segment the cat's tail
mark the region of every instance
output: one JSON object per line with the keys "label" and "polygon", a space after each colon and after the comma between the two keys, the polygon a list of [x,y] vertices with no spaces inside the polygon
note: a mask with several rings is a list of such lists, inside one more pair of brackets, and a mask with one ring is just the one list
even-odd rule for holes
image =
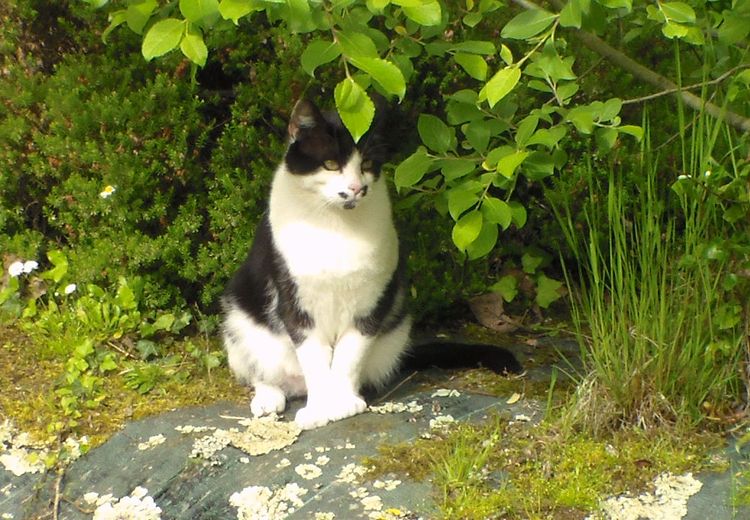
{"label": "cat's tail", "polygon": [[495,345],[471,343],[445,342],[440,341],[413,345],[404,356],[402,366],[404,370],[421,370],[435,367],[446,369],[473,368],[484,367],[498,374],[522,373],[523,369],[521,364],[510,350]]}

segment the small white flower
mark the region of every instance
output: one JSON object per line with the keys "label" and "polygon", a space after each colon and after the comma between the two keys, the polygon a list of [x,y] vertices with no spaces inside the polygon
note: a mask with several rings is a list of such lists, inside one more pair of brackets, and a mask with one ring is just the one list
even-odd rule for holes
{"label": "small white flower", "polygon": [[678,176],[678,180],[685,180],[691,178],[691,176],[690,175],[682,174]]}
{"label": "small white flower", "polygon": [[23,263],[23,273],[27,274],[30,273],[38,268],[39,263],[33,260],[29,260]]}
{"label": "small white flower", "polygon": [[72,284],[68,284],[64,289],[64,294],[68,295],[76,291],[77,287],[78,286],[74,283],[70,283]]}
{"label": "small white flower", "polygon": [[706,170],[704,173],[704,177],[710,177],[712,175],[712,171],[710,170]]}
{"label": "small white flower", "polygon": [[8,270],[10,277],[17,277],[24,272],[24,263],[20,261],[15,261],[9,266]]}
{"label": "small white flower", "polygon": [[117,189],[113,186],[107,184],[99,195],[101,198],[106,199],[110,197],[116,190]]}

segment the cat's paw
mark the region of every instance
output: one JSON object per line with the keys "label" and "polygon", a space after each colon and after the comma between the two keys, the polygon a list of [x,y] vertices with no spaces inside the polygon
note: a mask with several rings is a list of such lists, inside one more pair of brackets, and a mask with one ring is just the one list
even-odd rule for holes
{"label": "cat's paw", "polygon": [[295,416],[295,422],[300,429],[307,430],[318,428],[330,422],[327,411],[323,407],[307,405],[299,410],[298,411]]}
{"label": "cat's paw", "polygon": [[362,413],[367,409],[367,404],[359,395],[347,393],[343,393],[334,397],[328,406],[328,415],[330,421],[336,421]]}
{"label": "cat's paw", "polygon": [[256,417],[266,416],[275,413],[282,413],[286,406],[286,398],[283,392],[277,388],[265,386],[256,387],[255,394],[250,405],[252,414]]}

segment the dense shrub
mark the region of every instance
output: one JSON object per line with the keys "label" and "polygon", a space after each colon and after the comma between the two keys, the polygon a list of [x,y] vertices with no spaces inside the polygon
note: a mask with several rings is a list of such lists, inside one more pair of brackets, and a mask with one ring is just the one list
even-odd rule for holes
{"label": "dense shrub", "polygon": [[[0,247],[8,263],[17,257],[44,259],[46,251],[62,248],[69,260],[68,277],[77,283],[115,284],[120,277],[141,277],[145,284],[141,305],[153,309],[197,304],[202,310],[217,311],[217,297],[228,277],[246,255],[256,223],[265,209],[269,183],[286,142],[286,118],[296,98],[335,83],[323,73],[316,81],[289,64],[298,62],[303,43],[265,24],[244,24],[231,36],[216,32],[214,46],[220,49],[192,84],[182,61],[175,56],[156,65],[145,63],[137,51],[137,38],[125,32],[110,35],[108,45],[102,45],[95,33],[103,26],[102,20],[91,20],[64,2],[56,15],[66,20],[54,38],[69,42],[74,54],[58,48],[54,60],[45,58],[44,66],[30,50],[25,61],[10,60],[10,55],[36,37],[32,23],[21,22],[23,15],[34,19],[38,2],[29,1],[3,14],[12,21],[3,34],[16,44],[3,47],[5,69],[0,81],[0,170]],[[488,261],[465,265],[450,241],[450,226],[426,204],[406,205],[396,211],[413,277],[414,310],[419,317],[438,316],[468,292],[482,291],[488,271]],[[445,70],[426,69],[424,81],[400,107],[395,107],[392,153],[396,162],[412,148],[418,138],[406,122],[435,101],[440,84],[452,80]]]}

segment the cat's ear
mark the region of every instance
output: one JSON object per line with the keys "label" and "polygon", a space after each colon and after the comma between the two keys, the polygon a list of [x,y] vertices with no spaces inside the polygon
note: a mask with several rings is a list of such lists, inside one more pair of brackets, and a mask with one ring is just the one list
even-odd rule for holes
{"label": "cat's ear", "polygon": [[296,104],[292,112],[288,128],[289,137],[293,141],[298,140],[302,131],[315,128],[323,124],[324,120],[322,115],[318,108],[313,103],[306,99],[301,99]]}

